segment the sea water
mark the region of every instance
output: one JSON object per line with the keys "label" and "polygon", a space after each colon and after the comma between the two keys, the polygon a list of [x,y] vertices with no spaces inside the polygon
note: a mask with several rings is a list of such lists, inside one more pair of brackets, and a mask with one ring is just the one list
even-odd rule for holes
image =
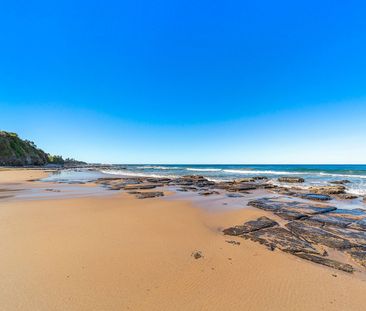
{"label": "sea water", "polygon": [[294,186],[294,184],[278,183],[277,178],[285,176],[298,176],[305,179],[304,183],[295,185],[305,188],[316,185],[326,185],[333,181],[348,179],[350,183],[346,184],[348,193],[359,195],[366,195],[366,165],[212,165],[208,164],[204,165],[153,165],[149,164],[143,165],[114,165],[107,169],[101,169],[100,172],[109,175],[132,176],[159,177],[169,177],[173,178],[186,175],[201,175],[210,180],[217,181],[228,181],[241,178],[260,176],[265,176],[269,178],[269,182],[284,186]]}

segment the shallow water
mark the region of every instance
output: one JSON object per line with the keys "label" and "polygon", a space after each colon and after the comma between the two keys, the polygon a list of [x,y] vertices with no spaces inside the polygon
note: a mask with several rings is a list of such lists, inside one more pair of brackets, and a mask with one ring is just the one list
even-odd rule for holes
{"label": "shallow water", "polygon": [[72,183],[85,183],[93,181],[99,178],[107,177],[111,175],[108,175],[96,170],[80,169],[63,169],[65,170],[56,171],[51,174],[47,177],[41,180],[47,182]]}

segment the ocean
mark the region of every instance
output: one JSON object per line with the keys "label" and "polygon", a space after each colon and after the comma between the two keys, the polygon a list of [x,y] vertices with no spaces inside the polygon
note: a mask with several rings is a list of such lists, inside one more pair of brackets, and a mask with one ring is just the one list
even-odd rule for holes
{"label": "ocean", "polygon": [[[114,165],[109,169],[102,169],[101,173],[110,175],[133,176],[166,177],[177,177],[187,175],[201,175],[213,181],[228,181],[245,177],[264,176],[268,177],[273,184],[280,184],[277,179],[283,176],[298,176],[305,179],[305,183],[296,185],[305,188],[315,185],[325,185],[332,181],[347,179],[351,182],[347,185],[347,192],[357,195],[366,195],[366,165],[208,165],[157,165],[148,164],[144,165]],[[282,186],[294,186],[294,184],[288,184],[281,183]]]}

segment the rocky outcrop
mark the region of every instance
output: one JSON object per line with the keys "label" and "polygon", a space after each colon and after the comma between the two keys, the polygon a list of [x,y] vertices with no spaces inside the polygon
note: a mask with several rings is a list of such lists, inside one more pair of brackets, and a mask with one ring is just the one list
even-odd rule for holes
{"label": "rocky outcrop", "polygon": [[[293,198],[273,197],[250,201],[248,205],[273,213],[288,222],[284,224],[280,224],[267,217],[263,217],[240,225],[228,228],[223,231],[226,235],[239,236],[263,244],[272,250],[277,249],[310,261],[347,272],[353,272],[355,268],[346,261],[347,256],[356,263],[366,267],[366,210],[360,209],[349,210],[336,208],[325,204],[312,204],[305,201],[299,201]],[[342,252],[343,256],[335,255]],[[330,252],[330,248],[335,251]]]}
{"label": "rocky outcrop", "polygon": [[266,217],[261,217],[256,220],[247,222],[242,225],[237,226],[233,227],[223,230],[224,234],[228,235],[237,236],[262,229],[271,227],[279,225],[278,224],[278,223]]}
{"label": "rocky outcrop", "polygon": [[336,195],[337,199],[342,200],[352,200],[358,198],[358,196],[356,195],[351,194],[347,193],[344,193]]}
{"label": "rocky outcrop", "polygon": [[[278,249],[284,252],[289,253],[303,259],[310,261],[336,269],[351,273],[354,271],[353,266],[347,263],[343,263],[333,259],[327,258],[327,252],[321,253],[311,244],[315,238],[317,244],[319,233],[308,231],[302,227],[301,222],[290,222],[287,226],[290,230],[280,227],[278,223],[266,217],[262,217],[256,220],[247,222],[240,226],[225,229],[224,233],[228,235],[239,236],[259,243],[265,245],[268,249],[273,250]],[[347,246],[348,254],[356,261],[361,264],[365,265],[365,250],[363,249],[352,247],[351,243],[347,244],[342,238],[338,238],[330,233],[326,233],[325,243],[329,243],[329,239],[332,241],[331,246],[342,247]],[[320,230],[318,227],[314,229]]]}
{"label": "rocky outcrop", "polygon": [[257,181],[261,181],[268,180],[268,177],[264,176],[256,176],[252,178]]}
{"label": "rocky outcrop", "polygon": [[244,183],[251,182],[255,182],[256,180],[256,179],[251,177],[249,178],[243,178],[234,180],[234,183]]}
{"label": "rocky outcrop", "polygon": [[350,224],[349,227],[351,229],[366,231],[366,218],[362,218],[364,219],[361,219]]}
{"label": "rocky outcrop", "polygon": [[347,254],[355,261],[365,267],[366,267],[366,247],[361,247],[359,248],[355,248],[348,250],[347,249]]}
{"label": "rocky outcrop", "polygon": [[205,196],[213,195],[217,195],[220,193],[217,191],[209,190],[205,190],[197,193],[200,194],[198,195]]}
{"label": "rocky outcrop", "polygon": [[163,186],[163,184],[151,183],[143,183],[139,184],[128,184],[123,186],[123,189],[128,191],[129,190],[143,190],[154,189],[154,188]]}
{"label": "rocky outcrop", "polygon": [[304,199],[316,201],[327,201],[333,199],[328,195],[321,194],[309,193],[305,193],[307,194],[303,194],[297,195],[300,197]]}
{"label": "rocky outcrop", "polygon": [[272,228],[267,228],[260,230],[254,231],[247,234],[242,235],[243,238],[251,240],[257,242],[266,246],[271,250],[278,248],[282,251],[293,254],[298,252],[305,253],[318,254],[317,250],[309,243],[299,238],[293,234],[289,231],[281,227],[274,227]]}
{"label": "rocky outcrop", "polygon": [[258,185],[257,184],[244,182],[245,183],[241,183],[235,184],[227,188],[226,190],[230,192],[245,192],[249,190],[252,190],[257,189]]}
{"label": "rocky outcrop", "polygon": [[284,219],[288,220],[292,220],[304,218],[308,217],[312,215],[320,214],[329,212],[334,210],[337,208],[330,206],[319,205],[313,204],[308,204],[308,203],[291,200],[287,200],[276,198],[263,198],[258,200],[250,201],[248,205],[261,209],[268,211],[271,211],[278,216]]}
{"label": "rocky outcrop", "polygon": [[352,183],[348,180],[340,180],[336,181],[332,181],[329,183],[333,184],[344,185],[342,184]]}
{"label": "rocky outcrop", "polygon": [[300,177],[282,177],[278,178],[279,183],[280,182],[289,183],[301,183],[305,182],[305,179]]}
{"label": "rocky outcrop", "polygon": [[157,179],[155,180],[151,179],[147,179],[139,177],[133,178],[121,178],[117,177],[115,178],[100,178],[94,182],[104,186],[111,190],[124,190],[128,191],[135,190],[146,190],[164,186],[166,182],[165,180]]}
{"label": "rocky outcrop", "polygon": [[147,179],[146,177],[146,182],[150,183],[167,184],[168,184],[173,181],[172,180],[171,178],[162,178],[148,177]]}
{"label": "rocky outcrop", "polygon": [[346,239],[331,233],[318,227],[307,226],[309,225],[300,221],[294,221],[285,225],[290,231],[299,236],[312,243],[321,244],[335,249],[342,250],[349,249],[354,245],[350,241]]}
{"label": "rocky outcrop", "polygon": [[309,191],[317,194],[332,195],[337,194],[341,194],[345,193],[345,191],[346,187],[342,185],[338,185],[336,186],[317,186],[311,187],[310,186]]}
{"label": "rocky outcrop", "polygon": [[323,256],[317,256],[312,254],[302,253],[295,253],[294,255],[300,258],[308,260],[318,264],[324,265],[329,267],[343,271],[350,273],[354,272],[354,269],[350,264],[342,263],[338,261],[322,257]]}
{"label": "rocky outcrop", "polygon": [[172,185],[187,186],[194,186],[199,188],[204,187],[210,187],[215,185],[215,182],[209,180],[202,176],[196,175],[188,175],[176,179],[171,182]]}
{"label": "rocky outcrop", "polygon": [[136,196],[137,199],[144,199],[160,197],[164,196],[164,193],[159,191],[156,191],[152,192],[136,192],[132,193]]}

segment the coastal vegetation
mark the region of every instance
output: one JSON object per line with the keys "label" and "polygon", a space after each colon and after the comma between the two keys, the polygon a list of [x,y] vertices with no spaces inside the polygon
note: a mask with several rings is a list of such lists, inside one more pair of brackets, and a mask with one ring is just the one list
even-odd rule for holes
{"label": "coastal vegetation", "polygon": [[0,131],[0,165],[7,166],[25,166],[29,165],[34,166],[40,166],[50,164],[58,165],[73,164],[86,164],[83,162],[78,161],[68,158],[64,160],[62,156],[56,155],[52,155],[43,151],[43,150],[37,147],[33,141],[25,140],[21,139],[16,133],[4,131]]}

